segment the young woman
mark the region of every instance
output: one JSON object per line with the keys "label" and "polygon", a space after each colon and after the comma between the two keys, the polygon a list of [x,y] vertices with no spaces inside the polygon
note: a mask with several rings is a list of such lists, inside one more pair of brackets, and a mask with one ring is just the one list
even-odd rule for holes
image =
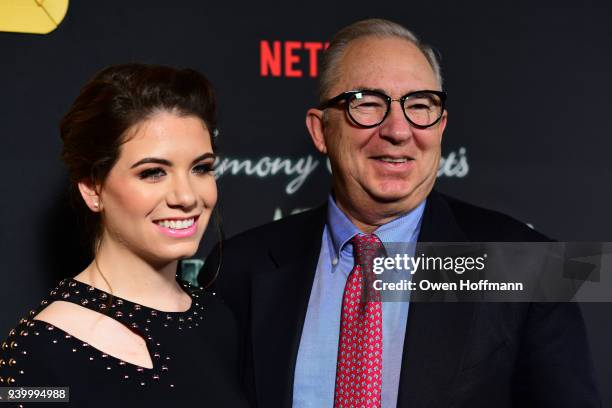
{"label": "young woman", "polygon": [[177,261],[195,254],[216,202],[217,192],[212,168],[215,159],[216,103],[210,84],[202,75],[192,70],[139,64],[109,66],[86,84],[61,123],[63,146],[62,158],[67,166],[72,186],[92,231],[94,254],[92,263],[72,279],[61,281],[37,310],[32,310],[8,336],[0,352],[0,386],[18,387],[37,386],[68,386],[70,406],[87,407],[131,406],[151,407],[159,405],[245,407],[238,371],[238,335],[233,316],[214,294],[176,279]]}

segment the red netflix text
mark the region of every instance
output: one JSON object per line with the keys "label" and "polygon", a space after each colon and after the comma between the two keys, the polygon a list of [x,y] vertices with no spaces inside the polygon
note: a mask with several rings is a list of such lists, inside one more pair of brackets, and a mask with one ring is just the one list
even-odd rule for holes
{"label": "red netflix text", "polygon": [[279,77],[298,78],[302,77],[306,74],[311,77],[316,77],[318,73],[318,60],[319,54],[329,46],[328,42],[273,41],[260,40],[260,75],[264,77]]}

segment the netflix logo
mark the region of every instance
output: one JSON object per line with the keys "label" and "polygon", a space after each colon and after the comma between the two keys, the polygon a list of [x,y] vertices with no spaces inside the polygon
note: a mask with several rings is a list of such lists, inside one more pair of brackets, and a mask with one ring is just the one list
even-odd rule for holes
{"label": "netflix logo", "polygon": [[316,77],[318,73],[318,60],[319,54],[329,46],[328,42],[273,41],[260,40],[260,75],[263,77],[276,77],[299,78],[306,76],[312,77]]}

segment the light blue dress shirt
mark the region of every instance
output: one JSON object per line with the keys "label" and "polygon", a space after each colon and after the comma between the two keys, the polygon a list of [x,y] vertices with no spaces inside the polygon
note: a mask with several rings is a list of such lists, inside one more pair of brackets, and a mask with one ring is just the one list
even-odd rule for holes
{"label": "light blue dress shirt", "polygon": [[[293,408],[332,408],[334,403],[335,378],[338,349],[342,298],[348,276],[354,265],[353,250],[350,240],[359,230],[336,205],[331,195],[328,200],[327,222],[324,229],[321,249],[305,320],[296,363],[293,394]],[[409,301],[383,301],[383,352],[382,375],[382,408],[396,408],[404,339],[409,307]],[[412,211],[380,227],[374,232],[382,241],[388,256],[398,252],[397,245],[390,251],[388,243],[416,243],[419,234],[422,216],[425,205],[425,201]],[[414,245],[405,245],[402,252],[414,257]],[[401,279],[410,279],[410,272],[402,273]]]}

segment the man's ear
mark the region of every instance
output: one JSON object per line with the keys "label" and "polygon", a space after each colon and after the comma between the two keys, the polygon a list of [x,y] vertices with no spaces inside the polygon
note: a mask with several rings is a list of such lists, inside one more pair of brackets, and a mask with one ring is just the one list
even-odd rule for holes
{"label": "man's ear", "polygon": [[448,111],[447,113],[446,109],[443,113],[443,114],[438,125],[440,129],[440,139],[442,139],[443,134],[447,124]]}
{"label": "man's ear", "polygon": [[323,120],[324,111],[314,108],[312,108],[307,111],[306,120],[306,126],[310,134],[312,140],[316,148],[319,152],[323,154],[327,154],[327,149],[324,136],[324,118]]}
{"label": "man's ear", "polygon": [[90,182],[80,181],[78,184],[78,188],[83,199],[88,207],[94,212],[100,212],[102,209],[102,204],[100,198],[99,191],[99,187],[95,186]]}

